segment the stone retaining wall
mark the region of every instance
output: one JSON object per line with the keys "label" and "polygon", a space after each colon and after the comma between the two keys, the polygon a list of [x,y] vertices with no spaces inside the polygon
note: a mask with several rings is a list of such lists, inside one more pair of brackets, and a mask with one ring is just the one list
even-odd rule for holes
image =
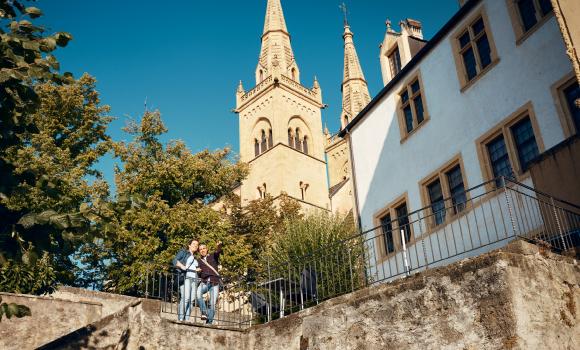
{"label": "stone retaining wall", "polygon": [[150,300],[138,301],[118,312],[47,344],[43,349],[99,349],[112,348],[135,349],[298,349],[422,349],[580,349],[580,268],[575,260],[552,254],[533,245],[516,241],[504,249],[440,268],[431,270],[391,283],[368,288],[324,302],[317,306],[264,325],[257,326],[243,332],[232,330],[221,330],[175,322],[160,318],[158,303]]}

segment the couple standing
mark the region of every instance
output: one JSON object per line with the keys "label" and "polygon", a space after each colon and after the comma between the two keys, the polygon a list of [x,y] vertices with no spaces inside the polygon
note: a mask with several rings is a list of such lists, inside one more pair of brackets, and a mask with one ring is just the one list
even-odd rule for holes
{"label": "couple standing", "polygon": [[[173,264],[180,274],[181,285],[179,286],[180,298],[178,314],[179,321],[189,320],[192,306],[192,300],[195,296],[201,311],[201,319],[206,321],[207,325],[213,323],[218,296],[221,277],[218,272],[219,258],[221,254],[222,241],[218,242],[215,252],[209,254],[207,244],[202,244],[196,239],[192,239],[187,247],[180,250],[173,260]],[[208,292],[210,296],[209,310],[203,297]],[[199,257],[194,256],[197,251],[199,251]]]}

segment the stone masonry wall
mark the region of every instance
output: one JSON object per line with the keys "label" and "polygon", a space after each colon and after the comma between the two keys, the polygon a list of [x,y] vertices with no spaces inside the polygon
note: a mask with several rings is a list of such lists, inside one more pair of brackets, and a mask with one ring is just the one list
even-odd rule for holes
{"label": "stone masonry wall", "polygon": [[118,312],[47,344],[42,349],[106,349],[113,348],[136,349],[295,349],[299,350],[332,349],[580,349],[580,268],[576,261],[549,253],[533,245],[517,241],[504,249],[441,268],[430,270],[396,282],[372,287],[324,302],[317,306],[265,325],[257,326],[246,331],[222,330],[184,324],[160,318],[158,303],[148,300],[138,301]]}
{"label": "stone masonry wall", "polygon": [[79,301],[73,302],[56,298],[0,293],[3,303],[14,303],[29,306],[32,316],[19,319],[15,318],[9,319],[3,318],[0,324],[0,349],[7,350],[33,349],[51,340],[67,334],[82,326],[87,325],[102,318],[102,304],[88,301]]}

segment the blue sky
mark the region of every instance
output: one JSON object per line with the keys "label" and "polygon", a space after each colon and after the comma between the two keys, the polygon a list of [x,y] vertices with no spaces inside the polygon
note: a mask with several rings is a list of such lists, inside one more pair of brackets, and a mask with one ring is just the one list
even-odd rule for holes
{"label": "blue sky", "polygon": [[[86,72],[96,77],[102,102],[112,107],[111,114],[117,118],[108,130],[116,141],[129,138],[121,130],[128,118],[138,119],[143,112],[146,98],[149,109],[159,109],[169,130],[166,139],[182,139],[193,152],[230,146],[237,152],[239,144],[237,115],[230,112],[235,106],[235,90],[240,79],[248,91],[255,85],[254,73],[257,62],[267,0],[236,1],[232,0],[212,1],[178,0],[164,2],[149,0],[39,0],[36,5],[46,14],[41,20],[49,32],[68,31],[75,38],[67,47],[56,52],[63,71],[70,71],[77,77]],[[303,84],[311,88],[314,75],[318,77],[327,109],[323,111],[323,121],[333,133],[338,130],[341,99],[340,87],[343,67],[342,15],[338,5],[344,0],[281,0]],[[349,19],[358,53],[372,97],[383,88],[377,52],[385,32],[385,21],[388,17],[395,24],[406,17],[422,21],[426,40],[432,37],[459,8],[457,0],[425,0],[403,1],[379,0],[345,0],[350,12]],[[113,182],[113,160],[109,156],[98,165],[109,183]]]}

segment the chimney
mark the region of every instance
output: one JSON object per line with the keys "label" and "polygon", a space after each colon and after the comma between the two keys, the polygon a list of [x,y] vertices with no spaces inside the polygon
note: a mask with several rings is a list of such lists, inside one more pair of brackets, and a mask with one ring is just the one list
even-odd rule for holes
{"label": "chimney", "polygon": [[413,19],[407,18],[406,20],[402,21],[401,20],[400,27],[401,25],[401,30],[407,32],[408,35],[418,39],[423,39],[422,29],[422,25],[421,22]]}

